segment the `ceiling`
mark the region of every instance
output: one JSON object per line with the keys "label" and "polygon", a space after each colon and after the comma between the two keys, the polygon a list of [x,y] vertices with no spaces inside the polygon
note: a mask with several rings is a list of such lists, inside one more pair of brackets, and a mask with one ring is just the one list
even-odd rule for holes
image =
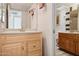
{"label": "ceiling", "polygon": [[11,3],[10,6],[12,9],[16,9],[24,11],[26,11],[31,7],[32,3]]}
{"label": "ceiling", "polygon": [[67,7],[69,7],[76,4],[72,3],[56,3],[56,13],[59,14],[60,10],[59,9],[64,6]]}
{"label": "ceiling", "polygon": [[[12,9],[20,10],[23,11],[27,11],[32,5],[32,3],[9,3],[9,7]],[[5,8],[6,4],[4,2],[3,7],[4,8]],[[2,5],[0,2],[0,9]]]}
{"label": "ceiling", "polygon": [[70,6],[74,4],[72,3],[56,3],[56,8],[59,8],[63,6]]}

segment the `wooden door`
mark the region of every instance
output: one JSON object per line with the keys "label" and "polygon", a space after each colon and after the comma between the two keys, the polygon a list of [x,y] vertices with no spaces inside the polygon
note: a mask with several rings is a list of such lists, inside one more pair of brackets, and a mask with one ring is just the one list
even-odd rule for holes
{"label": "wooden door", "polygon": [[26,48],[27,50],[25,43],[24,45],[24,41],[23,43],[16,43],[6,44],[2,45],[2,55],[5,56],[18,56],[27,55],[27,51]]}

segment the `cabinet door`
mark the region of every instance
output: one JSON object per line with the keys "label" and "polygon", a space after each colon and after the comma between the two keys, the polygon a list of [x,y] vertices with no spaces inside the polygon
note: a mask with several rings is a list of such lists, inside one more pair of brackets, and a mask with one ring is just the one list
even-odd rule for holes
{"label": "cabinet door", "polygon": [[59,48],[65,49],[65,38],[63,34],[61,33],[59,33],[59,35],[58,44]]}
{"label": "cabinet door", "polygon": [[79,55],[79,35],[77,33],[76,38],[76,55]]}
{"label": "cabinet door", "polygon": [[41,56],[42,54],[42,45],[40,44],[42,44],[41,40],[37,39],[38,40],[32,40],[28,41],[28,55],[31,56]]}
{"label": "cabinet door", "polygon": [[0,35],[0,43],[5,43],[6,39],[6,35]]}
{"label": "cabinet door", "polygon": [[66,47],[67,51],[74,53],[75,53],[75,47],[76,43],[75,45],[76,35],[74,34],[67,34],[66,37]]}
{"label": "cabinet door", "polygon": [[73,38],[67,38],[65,41],[65,50],[66,50],[70,52],[75,53],[75,42]]}
{"label": "cabinet door", "polygon": [[5,43],[6,36],[4,35],[0,35],[0,57],[2,54],[1,50],[2,48],[2,43]]}
{"label": "cabinet door", "polygon": [[75,41],[76,37],[75,34],[68,34],[64,33],[62,34],[63,33],[59,34],[59,47],[70,52],[75,53],[75,44],[76,46]]}
{"label": "cabinet door", "polygon": [[6,44],[2,45],[2,55],[5,56],[18,56],[27,55],[26,45],[23,43],[12,43],[10,44]]}
{"label": "cabinet door", "polygon": [[79,55],[79,40],[76,44],[76,55]]}

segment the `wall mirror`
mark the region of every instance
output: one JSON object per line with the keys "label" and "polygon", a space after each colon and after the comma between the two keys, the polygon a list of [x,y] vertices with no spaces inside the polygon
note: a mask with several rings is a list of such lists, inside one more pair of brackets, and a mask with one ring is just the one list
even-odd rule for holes
{"label": "wall mirror", "polygon": [[[69,32],[74,32],[79,31],[79,15],[78,17],[79,13],[79,5],[75,4],[57,4],[56,6],[57,10],[56,8],[57,13],[56,20],[56,25],[58,29],[57,28],[58,31]],[[60,5],[60,6],[59,7],[59,5]],[[63,5],[64,5],[64,6],[63,7]]]}
{"label": "wall mirror", "polygon": [[27,18],[24,17],[27,17],[27,14],[26,14],[28,10],[31,6],[33,4],[28,3],[30,4],[24,3],[0,3],[0,24],[1,22],[3,26],[4,24],[4,28],[7,29],[22,29],[28,27],[28,25],[24,23],[26,22],[27,24]]}

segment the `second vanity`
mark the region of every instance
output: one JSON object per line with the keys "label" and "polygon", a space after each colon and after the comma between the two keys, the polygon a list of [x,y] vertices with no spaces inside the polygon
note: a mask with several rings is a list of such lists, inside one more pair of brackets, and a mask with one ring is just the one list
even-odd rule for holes
{"label": "second vanity", "polygon": [[32,32],[28,31],[30,32],[6,32],[0,33],[0,55],[5,56],[41,56],[42,54],[42,33],[40,32]]}
{"label": "second vanity", "polygon": [[75,55],[79,55],[79,33],[77,32],[73,32],[65,33],[67,32],[63,32],[59,33],[59,35],[58,44],[59,48],[65,50],[67,52],[71,53]]}

